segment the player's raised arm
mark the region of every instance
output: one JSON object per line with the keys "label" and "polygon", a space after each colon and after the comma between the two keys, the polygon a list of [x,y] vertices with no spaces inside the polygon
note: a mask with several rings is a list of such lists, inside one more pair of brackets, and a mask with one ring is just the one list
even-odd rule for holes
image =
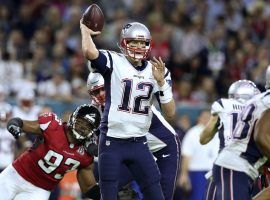
{"label": "player's raised arm", "polygon": [[269,129],[270,131],[270,125],[269,121],[270,117],[270,109],[267,109],[267,110],[263,112],[260,118],[256,124],[254,134],[254,139],[256,143],[262,154],[264,154],[269,160],[270,156],[270,134]]}
{"label": "player's raised arm", "polygon": [[7,126],[7,130],[17,139],[20,136],[22,132],[30,133],[38,135],[42,135],[42,130],[40,129],[40,125],[38,121],[29,121],[23,120],[19,118],[13,118],[8,122]]}
{"label": "player's raised arm", "polygon": [[157,82],[159,87],[160,94],[160,98],[161,108],[164,115],[165,113],[165,115],[167,119],[171,119],[174,117],[175,113],[175,103],[173,97],[171,86],[167,83],[164,77],[165,77],[165,64],[159,56],[159,59],[158,59],[154,57],[153,60],[150,61],[152,65],[152,69],[153,75]]}
{"label": "player's raised arm", "polygon": [[100,34],[100,33],[98,30],[97,32],[93,31],[86,26],[82,23],[82,20],[80,20],[80,25],[82,40],[82,51],[85,58],[89,60],[93,60],[98,58],[99,54],[99,52],[94,43],[92,39],[92,36]]}
{"label": "player's raised arm", "polygon": [[207,124],[204,129],[200,135],[200,143],[204,145],[205,144],[206,144],[211,141],[217,131],[217,127],[218,117],[219,119],[218,115],[211,115],[211,116]]}

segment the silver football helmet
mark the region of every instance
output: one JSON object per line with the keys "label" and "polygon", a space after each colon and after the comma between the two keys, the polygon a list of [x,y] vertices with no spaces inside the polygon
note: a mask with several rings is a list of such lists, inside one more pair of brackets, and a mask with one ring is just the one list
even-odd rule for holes
{"label": "silver football helmet", "polygon": [[[143,60],[147,58],[151,50],[152,46],[152,41],[150,32],[146,26],[142,24],[137,22],[132,22],[134,23],[129,23],[124,26],[121,32],[120,38],[120,42],[119,47],[123,54],[133,59]],[[133,47],[129,45],[130,40],[131,41],[141,41],[145,42],[145,47],[143,48]]]}
{"label": "silver football helmet", "polygon": [[88,76],[87,83],[87,89],[88,93],[98,106],[99,105],[104,105],[105,101],[105,93],[100,93],[100,91],[104,91],[104,79],[100,73],[94,73],[90,72]]}
{"label": "silver football helmet", "polygon": [[256,95],[260,93],[260,91],[255,84],[255,83],[249,80],[240,80],[235,82],[230,86],[230,87],[228,91],[228,97],[231,98],[235,99],[243,103],[250,99]]}
{"label": "silver football helmet", "polygon": [[265,81],[265,89],[269,89],[270,87],[270,64],[267,68],[266,72]]}
{"label": "silver football helmet", "polygon": [[94,73],[90,72],[87,79],[87,90],[89,91],[97,89],[101,87],[104,87],[104,80],[101,74],[99,73]]}

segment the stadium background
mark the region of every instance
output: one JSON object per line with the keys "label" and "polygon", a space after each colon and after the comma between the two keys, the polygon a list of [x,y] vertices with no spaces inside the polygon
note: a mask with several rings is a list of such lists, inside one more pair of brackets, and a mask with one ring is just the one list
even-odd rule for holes
{"label": "stadium background", "polygon": [[123,24],[132,21],[138,21],[146,24],[149,28],[153,38],[153,48],[151,56],[161,56],[172,73],[174,97],[177,105],[177,116],[172,124],[185,131],[195,124],[200,110],[210,107],[211,103],[219,97],[226,97],[228,88],[232,82],[241,79],[249,79],[255,82],[260,89],[264,90],[264,72],[269,63],[270,25],[270,0],[150,0],[146,1],[138,0],[103,0],[97,1],[75,0],[0,0],[0,85],[6,96],[7,101],[14,105],[18,102],[17,95],[19,90],[34,89],[36,104],[52,108],[53,111],[60,115],[72,110],[76,105],[90,101],[86,89],[86,80],[89,72],[81,52],[79,21],[85,9],[92,3],[97,3],[102,9],[105,15],[106,21],[104,29],[101,35],[95,39],[97,47],[119,51],[116,44]]}

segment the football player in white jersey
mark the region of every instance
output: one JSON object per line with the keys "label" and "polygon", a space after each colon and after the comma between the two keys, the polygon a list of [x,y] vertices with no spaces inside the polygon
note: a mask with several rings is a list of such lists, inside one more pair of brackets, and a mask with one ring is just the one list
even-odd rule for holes
{"label": "football player in white jersey", "polygon": [[[254,96],[260,93],[260,92],[256,86],[252,81],[246,80],[240,80],[233,83],[230,87],[228,91],[228,99],[222,98],[216,101],[212,104],[211,111],[211,117],[208,122],[206,126],[200,136],[200,140],[201,144],[205,144],[209,142],[214,137],[217,132],[219,137],[220,143],[220,151],[232,141],[233,137],[233,131],[236,125],[238,117],[242,110],[244,109],[246,101],[250,99]],[[210,179],[205,197],[206,200],[214,199],[216,188],[212,180]],[[211,176],[211,171],[207,177]]]}
{"label": "football player in white jersey", "polygon": [[213,173],[214,183],[217,187],[216,198],[225,200],[234,199],[243,199],[248,200],[252,199],[252,189],[254,181],[259,175],[258,169],[265,163],[267,159],[258,148],[254,140],[254,132],[258,119],[261,117],[262,113],[270,107],[270,92],[266,83],[267,91],[257,95],[248,101],[247,101],[243,110],[240,115],[234,130],[231,142],[221,151],[213,167]]}
{"label": "football player in white jersey", "polygon": [[91,66],[104,76],[105,83],[105,90],[106,96],[105,107],[100,129],[101,131],[99,146],[99,168],[101,195],[103,200],[115,200],[117,197],[119,166],[125,164],[133,174],[134,178],[140,186],[145,199],[154,200],[164,199],[160,183],[160,174],[156,163],[147,145],[146,135],[151,124],[152,112],[150,108],[153,103],[155,93],[160,101],[162,110],[164,115],[169,118],[173,117],[175,113],[175,105],[170,84],[164,79],[170,75],[161,58],[158,59],[154,58],[150,62],[146,60],[151,50],[151,36],[149,30],[145,25],[136,22],[126,24],[121,31],[119,46],[122,52],[121,54],[110,51],[106,51],[98,50],[92,40],[92,36],[100,34],[100,32],[95,32],[85,26],[81,21],[80,25],[82,38],[82,50],[85,58],[91,61]]}
{"label": "football player in white jersey", "polygon": [[[172,200],[173,196],[178,169],[180,153],[180,141],[178,136],[175,131],[154,106],[152,106],[153,116],[150,128],[149,129],[149,134],[146,135],[149,148],[155,157],[161,174],[161,184],[165,200]],[[94,72],[96,73],[90,73],[87,80],[87,86],[88,92],[92,99],[92,103],[100,107],[103,109],[105,101],[104,80],[100,73]],[[125,185],[131,181],[132,177],[124,166],[120,174],[119,188],[123,188],[121,186]],[[124,173],[126,169],[127,173]]]}

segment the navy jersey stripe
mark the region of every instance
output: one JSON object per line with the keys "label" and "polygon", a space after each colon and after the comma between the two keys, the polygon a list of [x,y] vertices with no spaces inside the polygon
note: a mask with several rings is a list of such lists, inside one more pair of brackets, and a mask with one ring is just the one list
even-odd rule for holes
{"label": "navy jersey stripe", "polygon": [[270,92],[267,92],[264,96],[264,97],[269,95],[270,93]]}
{"label": "navy jersey stripe", "polygon": [[[112,72],[111,70],[109,71],[106,72],[108,73],[104,74],[104,81],[105,95],[105,106],[101,122],[100,131],[101,133],[106,134],[108,130],[108,117],[111,104],[111,89],[110,85],[111,81],[111,73]],[[111,72],[110,73],[109,73],[107,72]]]}
{"label": "navy jersey stripe", "polygon": [[220,142],[219,151],[221,151],[225,146],[224,130],[224,126],[222,124],[222,126],[218,132],[218,134]]}
{"label": "navy jersey stripe", "polygon": [[112,57],[109,51],[107,51],[109,57],[111,70],[113,69],[113,64]]}
{"label": "navy jersey stripe", "polygon": [[223,104],[221,99],[218,99],[217,102],[224,108]]}
{"label": "navy jersey stripe", "polygon": [[169,74],[170,73],[168,69],[166,73],[164,76],[165,79]]}

